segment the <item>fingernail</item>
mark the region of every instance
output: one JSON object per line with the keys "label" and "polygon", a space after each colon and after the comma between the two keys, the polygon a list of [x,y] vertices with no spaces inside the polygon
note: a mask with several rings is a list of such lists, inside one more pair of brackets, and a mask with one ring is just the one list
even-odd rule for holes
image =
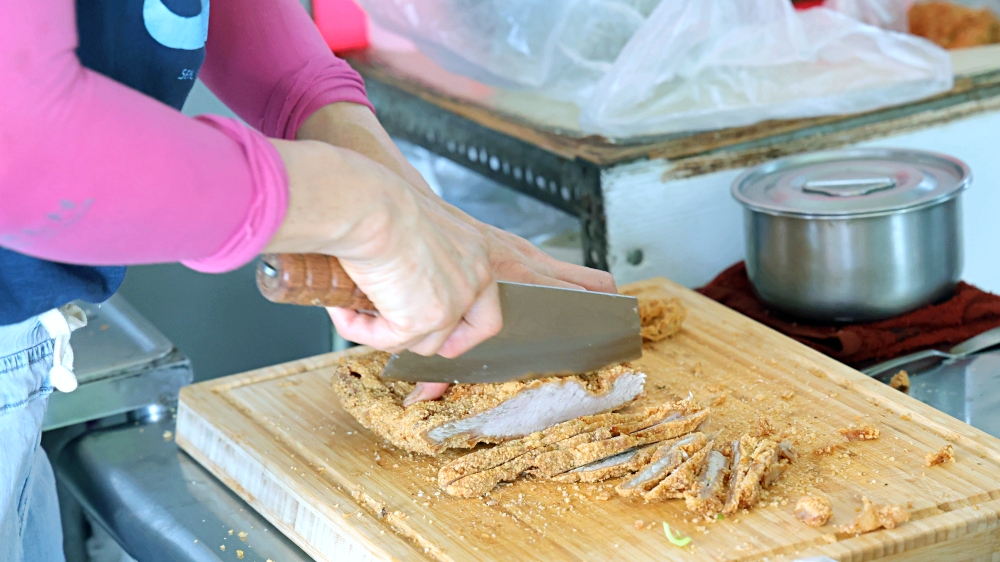
{"label": "fingernail", "polygon": [[415,403],[422,401],[427,398],[424,396],[426,388],[423,383],[417,383],[414,389],[403,401],[403,406],[407,407]]}

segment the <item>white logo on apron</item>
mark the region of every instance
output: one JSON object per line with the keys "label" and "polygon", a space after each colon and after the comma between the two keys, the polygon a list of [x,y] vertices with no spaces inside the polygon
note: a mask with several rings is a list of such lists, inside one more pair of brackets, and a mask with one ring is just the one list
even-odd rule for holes
{"label": "white logo on apron", "polygon": [[201,0],[201,11],[197,16],[187,17],[178,15],[172,11],[160,0],[144,0],[143,7],[143,18],[146,29],[155,40],[162,45],[169,48],[188,50],[196,50],[204,47],[208,36],[209,14],[209,0]]}

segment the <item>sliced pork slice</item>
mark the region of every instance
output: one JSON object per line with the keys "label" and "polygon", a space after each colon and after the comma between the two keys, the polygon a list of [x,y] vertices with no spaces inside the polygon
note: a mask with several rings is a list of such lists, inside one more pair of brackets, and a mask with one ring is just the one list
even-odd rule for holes
{"label": "sliced pork slice", "polygon": [[667,421],[666,420],[631,434],[621,435],[578,445],[572,448],[555,450],[539,454],[536,460],[537,474],[549,478],[576,468],[623,452],[633,448],[674,438],[692,432],[708,418],[708,409]]}
{"label": "sliced pork slice", "polygon": [[703,448],[693,454],[653,488],[642,496],[648,501],[656,501],[670,499],[682,498],[685,491],[689,490],[694,486],[697,475],[701,470],[714,446],[714,441],[709,441]]}
{"label": "sliced pork slice", "polygon": [[732,469],[730,477],[730,483],[726,502],[723,509],[724,515],[730,515],[736,512],[740,506],[740,485],[745,479],[751,464],[753,451],[756,446],[756,439],[747,434],[732,442],[731,448],[733,452]]}
{"label": "sliced pork slice", "polygon": [[706,439],[703,433],[694,433],[660,445],[658,449],[651,458],[651,462],[634,476],[615,487],[618,494],[626,497],[642,495],[653,488],[658,484],[693,454],[705,447]]}
{"label": "sliced pork slice", "polygon": [[712,450],[709,454],[708,458],[697,478],[697,480],[692,488],[684,493],[686,507],[694,513],[707,518],[713,518],[723,510],[726,492],[725,483],[730,461],[728,457],[716,450]]}
{"label": "sliced pork slice", "polygon": [[497,443],[531,434],[568,420],[619,408],[633,399],[643,391],[645,375],[624,364],[583,375],[494,384],[453,385],[440,400],[422,402],[403,408],[402,401],[414,387],[413,383],[382,380],[380,374],[389,356],[384,353],[375,352],[349,359],[336,368],[331,383],[344,408],[363,425],[393,444],[409,451],[433,455],[450,448],[470,448],[479,443]]}
{"label": "sliced pork slice", "polygon": [[449,495],[464,498],[478,497],[492,490],[501,482],[514,480],[528,469],[533,464],[529,453],[498,466],[463,477],[441,486]]}
{"label": "sliced pork slice", "polygon": [[740,450],[741,457],[738,469],[734,471],[727,503],[724,509],[724,513],[729,514],[733,513],[738,509],[747,509],[754,506],[759,500],[761,489],[771,486],[784,472],[790,462],[781,458],[781,447],[771,439],[762,439],[753,446],[753,452],[748,455],[749,446],[753,441],[741,439]]}
{"label": "sliced pork slice", "polygon": [[551,479],[559,482],[568,483],[586,483],[599,482],[632,474],[649,463],[659,444],[653,444],[643,447],[635,448],[619,454],[572,470],[555,476]]}
{"label": "sliced pork slice", "polygon": [[[536,465],[539,455],[552,451],[571,450],[579,446],[597,441],[609,440],[624,430],[649,427],[663,421],[677,419],[692,408],[687,402],[665,404],[661,406],[630,414],[610,413],[586,416],[565,422],[522,438],[503,443],[495,447],[474,451],[447,464],[439,470],[438,483],[449,494],[464,497],[474,497],[489,491],[502,481],[512,481],[522,473]],[[632,465],[637,459],[620,467],[611,467],[578,477],[590,481],[602,474],[608,474]]]}

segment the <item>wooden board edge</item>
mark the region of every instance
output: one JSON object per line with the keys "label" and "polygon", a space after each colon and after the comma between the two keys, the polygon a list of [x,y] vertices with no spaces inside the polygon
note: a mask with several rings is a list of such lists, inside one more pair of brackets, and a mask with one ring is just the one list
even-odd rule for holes
{"label": "wooden board edge", "polygon": [[[353,511],[339,515],[365,521],[365,525],[334,526],[335,517],[321,517],[314,507],[298,500],[295,493],[283,483],[275,480],[252,479],[252,474],[266,474],[267,466],[258,459],[244,451],[222,430],[209,423],[194,409],[182,401],[178,406],[175,442],[182,449],[313,558],[322,561],[336,561],[349,554],[356,556],[358,551],[368,554],[361,560],[402,560],[425,559],[409,541],[393,532],[392,528],[371,517],[348,493],[333,489],[329,490],[338,505],[353,506]],[[329,558],[316,544],[332,541],[335,547],[340,540],[346,546]],[[311,539],[298,528],[304,522],[317,523],[323,526]],[[294,506],[294,523],[287,523],[281,515],[282,501]],[[274,487],[279,496],[265,488],[269,484]]]}
{"label": "wooden board edge", "polygon": [[244,386],[261,382],[295,375],[314,370],[335,366],[345,358],[370,352],[372,348],[365,346],[356,346],[343,351],[326,353],[253,370],[204,381],[186,386],[181,389],[181,396],[204,392],[223,393]]}
{"label": "wooden board edge", "polygon": [[761,329],[771,337],[776,338],[784,345],[798,348],[801,356],[821,367],[822,373],[806,370],[812,376],[829,380],[841,388],[853,391],[900,416],[907,415],[944,439],[971,450],[984,457],[1000,463],[1000,439],[948,415],[906,394],[900,392],[848,366],[726,306],[663,277],[655,277],[623,286],[621,290],[632,290],[645,287],[667,286],[670,291],[681,292],[708,308],[712,308],[729,316],[735,321]]}
{"label": "wooden board edge", "polygon": [[801,553],[796,553],[795,557],[826,556],[842,562],[859,562],[863,560],[900,560],[935,561],[946,559],[939,557],[940,550],[950,550],[960,542],[962,548],[971,551],[978,549],[993,553],[1000,553],[1000,544],[997,531],[1000,527],[1000,500],[993,500],[903,524],[892,530],[885,529],[845,539],[829,544],[811,548]]}

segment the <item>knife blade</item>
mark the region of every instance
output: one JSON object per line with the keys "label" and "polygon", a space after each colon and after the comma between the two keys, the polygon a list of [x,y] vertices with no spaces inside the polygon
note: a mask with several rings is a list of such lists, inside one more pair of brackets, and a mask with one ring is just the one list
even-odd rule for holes
{"label": "knife blade", "polygon": [[[426,357],[408,351],[392,355],[382,374],[385,379],[418,382],[476,383],[512,381],[589,372],[614,364],[639,358],[643,354],[637,298],[627,296],[500,281],[499,288],[503,325],[502,331],[454,360],[438,356]],[[371,310],[375,308],[343,270],[336,258],[315,254],[279,254],[263,256],[257,271],[257,285],[265,297],[275,302],[317,306],[335,306]]]}

